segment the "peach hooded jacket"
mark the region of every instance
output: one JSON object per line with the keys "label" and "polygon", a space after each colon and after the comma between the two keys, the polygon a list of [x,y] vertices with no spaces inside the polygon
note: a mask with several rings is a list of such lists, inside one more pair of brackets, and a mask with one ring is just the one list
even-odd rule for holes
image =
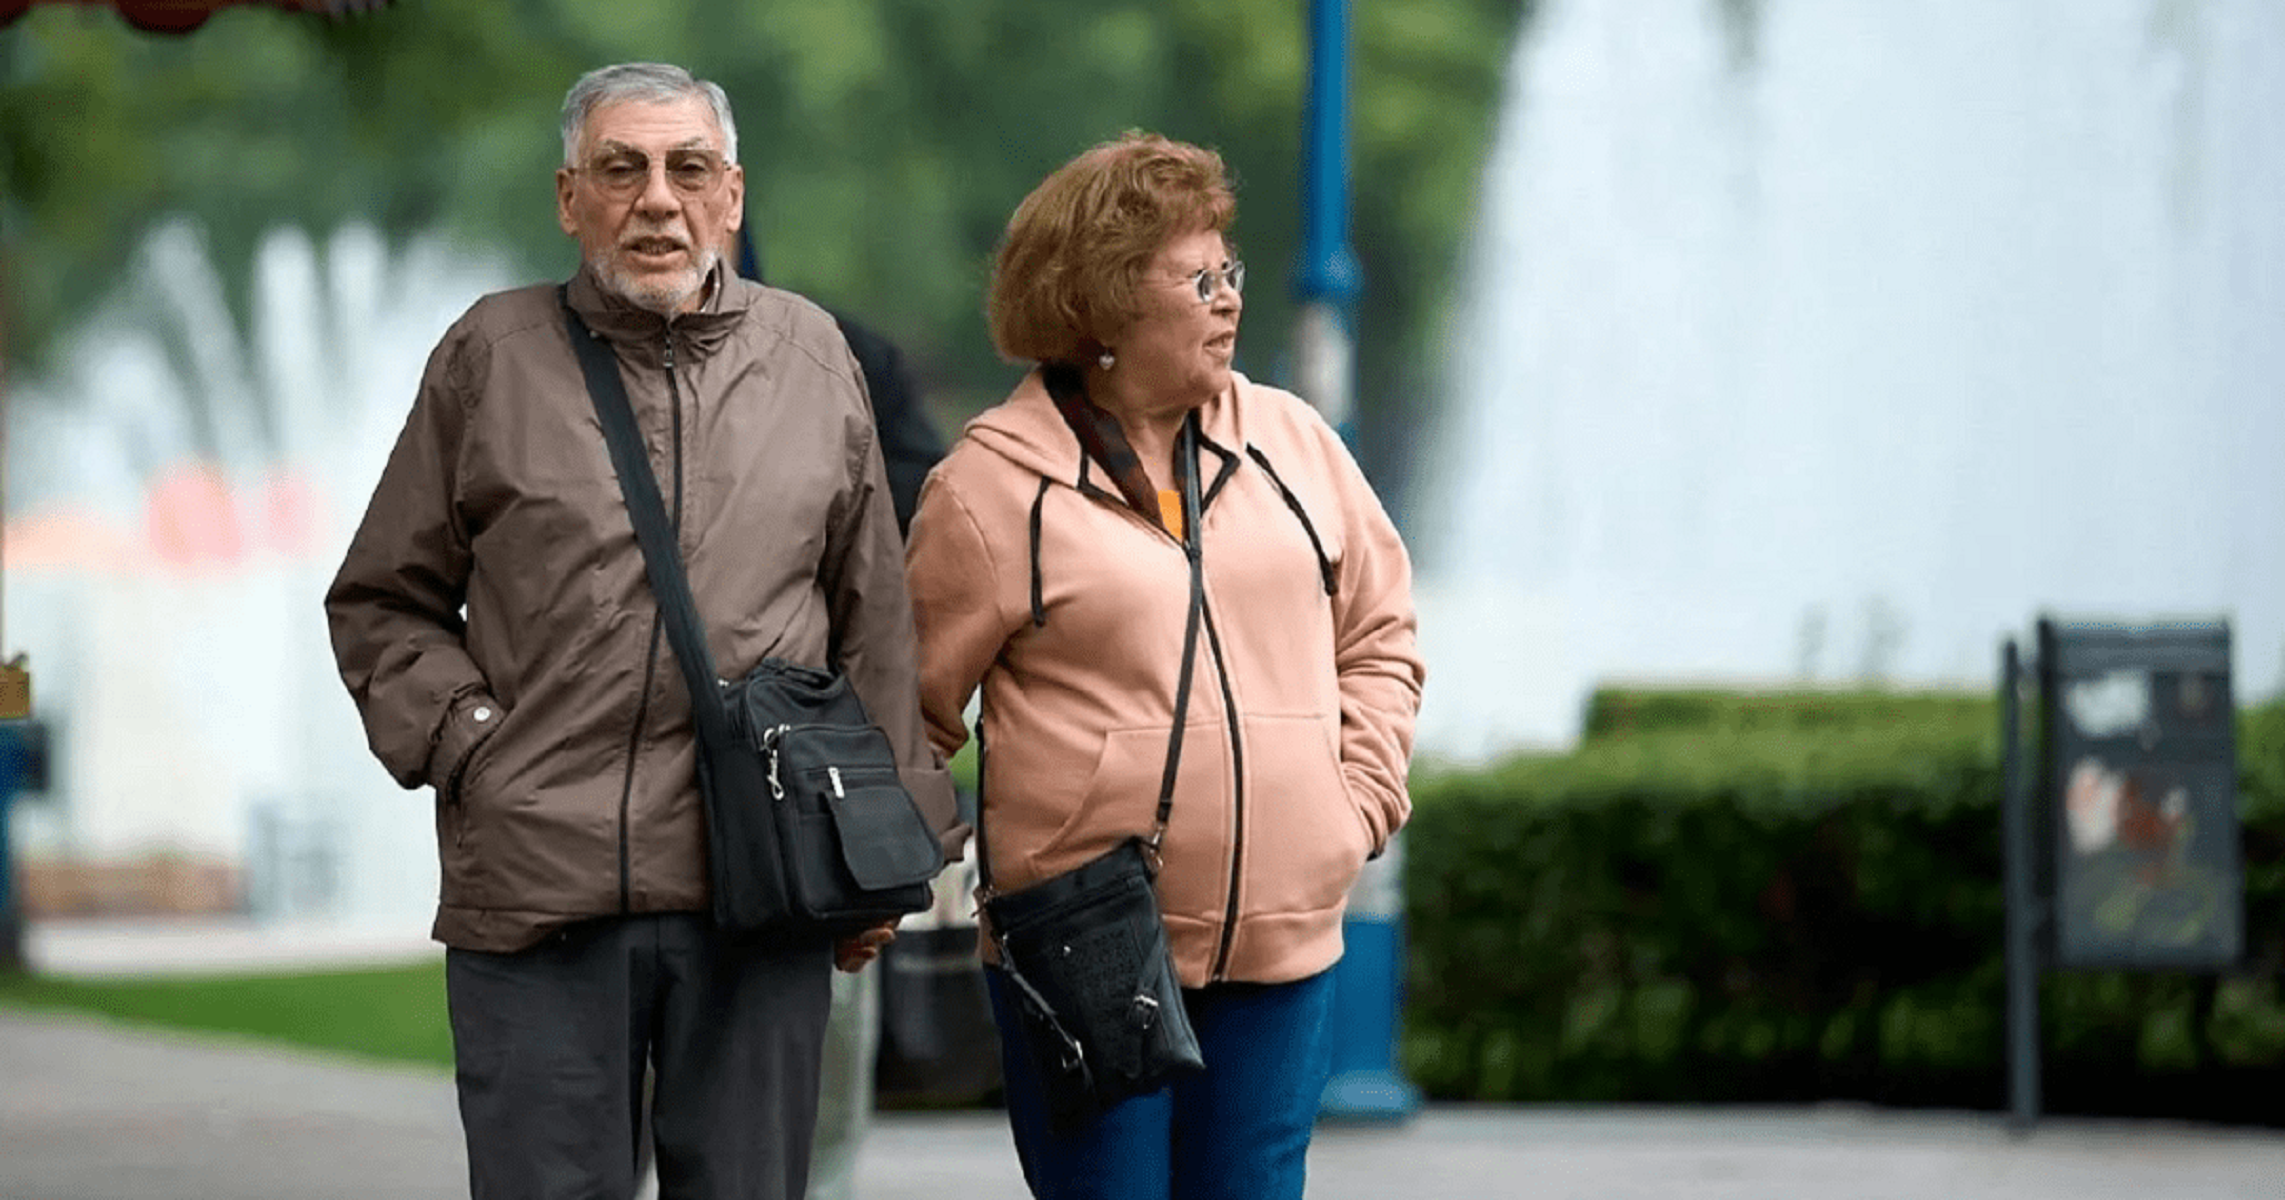
{"label": "peach hooded jacket", "polygon": [[[1410,813],[1405,777],[1422,682],[1407,554],[1385,512],[1335,432],[1297,396],[1234,376],[1231,388],[1199,411],[1205,611],[1158,891],[1182,983],[1283,982],[1313,975],[1339,959],[1346,893],[1368,857],[1379,853]],[[1088,462],[1034,370],[1007,401],[977,417],[926,483],[909,537],[907,568],[921,651],[921,696],[932,742],[947,757],[968,738],[962,711],[981,686],[983,843],[992,886],[1006,892],[1072,868],[1152,826],[1171,726],[1190,595],[1188,563],[1178,541],[1123,503],[1100,468]]]}

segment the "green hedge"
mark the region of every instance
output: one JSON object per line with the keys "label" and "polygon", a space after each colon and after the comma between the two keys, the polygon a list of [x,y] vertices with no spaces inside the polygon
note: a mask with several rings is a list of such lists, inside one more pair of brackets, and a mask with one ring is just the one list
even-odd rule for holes
{"label": "green hedge", "polygon": [[[1483,1100],[1801,1101],[1830,1098],[1991,1109],[2005,1107],[2003,909],[1996,715],[1989,697],[1913,694],[1606,692],[1596,697],[1577,752],[1418,781],[1405,861],[1410,959],[1404,1058],[1413,1077],[1435,1098]],[[2171,972],[2050,973],[2043,977],[2043,1067],[2050,1110],[2279,1121],[2274,1074],[2285,1065],[2285,1010],[2278,984],[2285,953],[2285,705],[2245,715],[2240,746],[2250,964],[2224,977]]]}

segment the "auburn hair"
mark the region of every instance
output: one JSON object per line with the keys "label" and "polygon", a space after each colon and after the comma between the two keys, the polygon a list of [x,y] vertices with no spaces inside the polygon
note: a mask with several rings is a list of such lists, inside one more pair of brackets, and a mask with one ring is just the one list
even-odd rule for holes
{"label": "auburn hair", "polygon": [[1140,314],[1138,290],[1143,273],[1162,248],[1175,239],[1196,232],[1226,232],[1235,216],[1235,197],[1220,156],[1211,150],[1143,131],[1134,131],[1092,147],[1047,176],[1016,208],[998,248],[986,308],[995,349],[1008,361],[1080,364],[1102,352],[1111,336]]}

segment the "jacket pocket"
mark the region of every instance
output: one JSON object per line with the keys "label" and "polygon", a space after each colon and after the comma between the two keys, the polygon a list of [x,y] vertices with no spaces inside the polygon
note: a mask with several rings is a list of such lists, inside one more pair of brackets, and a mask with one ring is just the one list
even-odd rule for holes
{"label": "jacket pocket", "polygon": [[476,710],[488,707],[490,713],[445,780],[437,789],[437,832],[440,855],[443,898],[449,903],[467,903],[483,865],[476,835],[484,814],[491,806],[495,782],[491,777],[510,715],[497,701],[486,697],[465,711],[455,713],[451,721],[473,722]]}
{"label": "jacket pocket", "polygon": [[1245,723],[1248,785],[1246,852],[1248,909],[1263,912],[1311,912],[1333,907],[1346,896],[1371,848],[1370,833],[1347,790],[1329,720],[1312,716],[1248,718]]}
{"label": "jacket pocket", "polygon": [[462,754],[458,765],[452,769],[443,791],[446,804],[450,807],[464,807],[469,797],[477,793],[483,771],[493,757],[491,753],[507,720],[505,712],[495,701],[487,700],[473,707],[465,716],[456,715],[454,719],[478,722],[478,728],[473,741]]}
{"label": "jacket pocket", "polygon": [[[1111,730],[1106,736],[1084,791],[1061,816],[1059,823],[1027,856],[1040,876],[1062,871],[1110,848],[1128,836],[1148,836],[1152,827],[1169,734],[1165,726]],[[1196,727],[1186,731],[1186,738],[1199,735]]]}

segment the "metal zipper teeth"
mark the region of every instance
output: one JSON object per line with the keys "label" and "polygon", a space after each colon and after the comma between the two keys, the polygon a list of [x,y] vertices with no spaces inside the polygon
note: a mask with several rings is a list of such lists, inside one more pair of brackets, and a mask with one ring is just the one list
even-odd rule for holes
{"label": "metal zipper teeth", "polygon": [[[1239,891],[1244,859],[1246,825],[1245,812],[1244,762],[1239,718],[1216,626],[1209,609],[1202,604],[1202,612],[1210,650],[1223,697],[1232,757],[1232,838],[1229,885],[1224,924],[1211,978],[1218,982],[1226,979],[1239,913]],[[1178,714],[1176,719],[1186,719],[1186,714]]]}
{"label": "metal zipper teeth", "polygon": [[[626,767],[618,813],[618,875],[620,912],[632,912],[631,853],[631,805],[636,766],[653,688],[656,683],[664,611],[654,606],[641,691],[629,736]],[[672,402],[674,466],[674,505],[669,528],[679,534],[683,497],[682,413],[679,390],[674,373],[674,353],[671,329],[664,336],[663,362]]]}
{"label": "metal zipper teeth", "polygon": [[[618,809],[617,835],[619,902],[621,914],[632,912],[631,881],[631,797],[642,735],[646,724],[651,693],[656,681],[659,648],[663,626],[663,611],[654,604],[643,682],[633,723],[629,733],[626,767]],[[674,362],[671,328],[665,335],[663,356],[666,377],[674,402],[671,406],[675,430],[675,510],[669,527],[678,531],[681,501],[680,402],[673,372]],[[635,426],[639,441],[639,421]]]}
{"label": "metal zipper teeth", "polygon": [[[618,806],[617,849],[619,908],[622,914],[632,912],[630,822],[632,793],[643,732],[646,725],[652,689],[655,685],[659,647],[663,625],[663,612],[654,605],[642,683],[633,720],[630,727],[626,752],[626,764]],[[666,338],[667,379],[673,388],[671,331]],[[676,416],[679,422],[679,409],[677,405]]]}
{"label": "metal zipper teeth", "polygon": [[[670,530],[678,547],[684,503],[684,468],[682,400],[675,371],[675,354],[671,322],[663,335],[662,359],[664,375],[669,388],[673,469],[673,504],[670,516]],[[631,910],[631,829],[632,757],[630,757],[629,787],[622,792],[619,820],[619,843],[621,906],[623,912]],[[663,610],[655,609],[650,651],[647,655],[643,707],[646,712],[658,665],[659,635],[663,625]]]}
{"label": "metal zipper teeth", "polygon": [[631,876],[629,824],[632,791],[643,730],[646,724],[651,691],[655,683],[660,639],[663,627],[661,614],[653,613],[643,682],[634,719],[629,732],[625,772],[619,806],[618,853],[620,910],[623,914],[631,911]]}

